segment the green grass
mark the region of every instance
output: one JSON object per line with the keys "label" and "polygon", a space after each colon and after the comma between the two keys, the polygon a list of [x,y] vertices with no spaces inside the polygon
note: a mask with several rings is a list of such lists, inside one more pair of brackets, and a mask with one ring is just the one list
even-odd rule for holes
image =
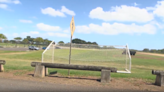
{"label": "green grass", "polygon": [[[164,65],[164,57],[157,56],[136,54],[136,56],[132,56],[132,73],[130,74],[115,73],[111,73],[111,77],[118,78],[139,78],[149,80],[154,80],[155,78],[155,76],[151,74],[151,70],[153,69],[162,70]],[[4,65],[5,71],[20,70],[30,71],[34,71],[35,67],[31,67],[31,62],[36,61],[41,62],[41,56],[43,51],[33,51],[25,52],[22,54],[11,54],[9,53],[14,53],[11,51],[0,51],[0,56],[1,60],[6,60],[6,65]],[[83,61],[73,60],[72,59],[71,64],[91,65],[106,66],[115,67],[116,65],[119,66],[119,64],[106,61],[98,62],[100,61]],[[72,76],[95,76],[100,77],[101,73],[102,72],[92,71],[73,70],[70,70],[71,77]],[[62,53],[58,51],[57,57],[58,55],[59,57],[54,59],[57,60],[54,62],[59,63],[67,63],[68,65],[68,59],[60,58],[60,55],[62,58],[62,55],[68,55],[68,52],[70,51],[64,50]],[[78,53],[79,54],[90,53],[85,56],[89,58],[90,54],[93,54],[92,57],[93,58],[100,58],[100,56],[98,57],[97,56],[93,57],[94,55],[97,55],[97,52],[96,54],[90,52],[85,50],[75,50],[73,54],[71,54],[77,58]],[[67,76],[68,72],[68,69],[59,69],[51,68],[50,67],[49,72],[53,72],[56,71],[60,74],[64,76]],[[8,55],[6,54],[3,55],[3,53],[8,53]],[[110,55],[112,54],[108,53],[106,54]],[[21,75],[19,73],[15,75]],[[21,53],[19,52],[15,52],[16,53]],[[105,53],[101,53],[102,55]],[[83,58],[82,56],[81,58]]]}

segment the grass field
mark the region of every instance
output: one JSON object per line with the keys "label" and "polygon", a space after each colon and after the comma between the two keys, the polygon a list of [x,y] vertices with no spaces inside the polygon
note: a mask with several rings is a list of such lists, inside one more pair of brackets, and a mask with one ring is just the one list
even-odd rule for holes
{"label": "grass field", "polygon": [[[139,78],[149,80],[154,80],[155,78],[155,76],[151,74],[151,70],[154,69],[163,70],[164,62],[164,57],[148,55],[138,54],[135,55],[137,56],[132,56],[132,73],[130,74],[112,73],[111,76],[111,77],[118,78]],[[6,65],[4,66],[5,70],[5,72],[16,70],[33,71],[34,71],[34,67],[31,67],[31,62],[36,61],[41,62],[41,55],[43,51],[31,51],[27,52],[5,51],[0,51],[0,59],[2,60],[6,60]],[[101,73],[100,72],[92,71],[73,70],[72,70],[70,72],[71,76],[95,76],[100,77]],[[101,62],[97,61],[91,62],[93,61],[88,61],[78,62],[75,60],[71,61],[71,63],[75,64],[92,65],[104,65],[108,66],[115,67],[116,63],[110,63],[106,61]],[[66,69],[49,69],[49,72],[59,71],[57,72],[64,76],[67,76],[68,70]],[[68,63],[68,60],[66,60],[59,58],[54,59],[57,60],[54,62],[61,63]],[[78,54],[78,51],[74,51],[75,55]],[[84,50],[83,53],[88,52]],[[58,52],[59,54],[58,53],[59,57],[61,53]],[[89,52],[88,55],[90,54]],[[68,52],[67,50],[66,52]],[[13,54],[14,53],[16,54]]]}

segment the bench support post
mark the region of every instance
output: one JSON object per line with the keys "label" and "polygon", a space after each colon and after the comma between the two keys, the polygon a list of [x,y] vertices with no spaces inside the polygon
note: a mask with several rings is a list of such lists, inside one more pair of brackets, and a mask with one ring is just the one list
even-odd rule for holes
{"label": "bench support post", "polygon": [[3,64],[0,64],[0,72],[4,72],[4,69]]}
{"label": "bench support post", "polygon": [[159,74],[155,76],[157,77],[156,78],[155,85],[162,86],[164,86],[164,74]]}
{"label": "bench support post", "polygon": [[45,76],[48,76],[49,75],[48,71],[48,67],[45,67]]}
{"label": "bench support post", "polygon": [[101,71],[101,82],[104,83],[108,83],[110,80],[110,74],[111,70],[103,69]]}
{"label": "bench support post", "polygon": [[45,66],[41,65],[41,63],[37,63],[35,68],[34,77],[45,77]]}

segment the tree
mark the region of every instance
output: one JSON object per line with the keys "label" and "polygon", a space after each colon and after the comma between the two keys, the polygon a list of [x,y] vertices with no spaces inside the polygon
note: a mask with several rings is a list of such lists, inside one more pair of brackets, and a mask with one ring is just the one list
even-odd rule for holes
{"label": "tree", "polygon": [[42,37],[38,37],[33,40],[37,43],[35,44],[39,44],[44,41]]}
{"label": "tree", "polygon": [[156,49],[152,49],[151,48],[150,52],[154,53],[158,51]]}
{"label": "tree", "polygon": [[27,38],[24,38],[23,40],[24,46],[25,48],[25,44],[27,44],[29,42]]}
{"label": "tree", "polygon": [[65,43],[62,41],[57,42],[63,44]]}
{"label": "tree", "polygon": [[27,44],[29,42],[27,38],[24,38],[23,41],[23,43]]}
{"label": "tree", "polygon": [[91,44],[97,45],[99,45],[95,42],[94,42]]}
{"label": "tree", "polygon": [[72,40],[72,43],[81,44],[90,44],[99,45],[95,42],[89,42],[91,41],[86,42],[85,40],[81,40],[81,39],[76,38]]}
{"label": "tree", "polygon": [[4,43],[8,43],[9,41],[8,40],[4,40]]}
{"label": "tree", "polygon": [[16,37],[13,39],[17,42],[19,42],[23,39],[20,37]]}
{"label": "tree", "polygon": [[150,49],[146,48],[142,50],[145,52],[149,52],[149,50]]}
{"label": "tree", "polygon": [[43,44],[48,45],[49,40],[47,39],[43,39]]}
{"label": "tree", "polygon": [[5,39],[6,41],[7,38],[4,34],[0,34],[0,41],[4,40]]}
{"label": "tree", "polygon": [[88,44],[92,44],[89,40],[87,43]]}
{"label": "tree", "polygon": [[26,37],[31,44],[33,44],[34,40],[35,39],[30,37],[32,36],[28,36]]}
{"label": "tree", "polygon": [[11,43],[16,43],[16,41],[14,40],[10,40]]}

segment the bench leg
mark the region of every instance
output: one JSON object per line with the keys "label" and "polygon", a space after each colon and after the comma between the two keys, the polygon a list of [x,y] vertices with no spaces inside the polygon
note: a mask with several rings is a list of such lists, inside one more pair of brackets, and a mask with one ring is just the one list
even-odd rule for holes
{"label": "bench leg", "polygon": [[0,64],[0,72],[4,72],[4,68],[2,64]]}
{"label": "bench leg", "polygon": [[110,80],[110,74],[111,70],[103,69],[101,71],[101,82],[104,83],[108,83]]}
{"label": "bench leg", "polygon": [[164,75],[156,75],[156,78],[155,85],[162,86],[164,86]]}
{"label": "bench leg", "polygon": [[45,77],[45,66],[42,66],[41,63],[37,63],[35,67],[34,77]]}
{"label": "bench leg", "polygon": [[45,67],[45,76],[48,76],[49,75],[48,71],[48,67]]}

